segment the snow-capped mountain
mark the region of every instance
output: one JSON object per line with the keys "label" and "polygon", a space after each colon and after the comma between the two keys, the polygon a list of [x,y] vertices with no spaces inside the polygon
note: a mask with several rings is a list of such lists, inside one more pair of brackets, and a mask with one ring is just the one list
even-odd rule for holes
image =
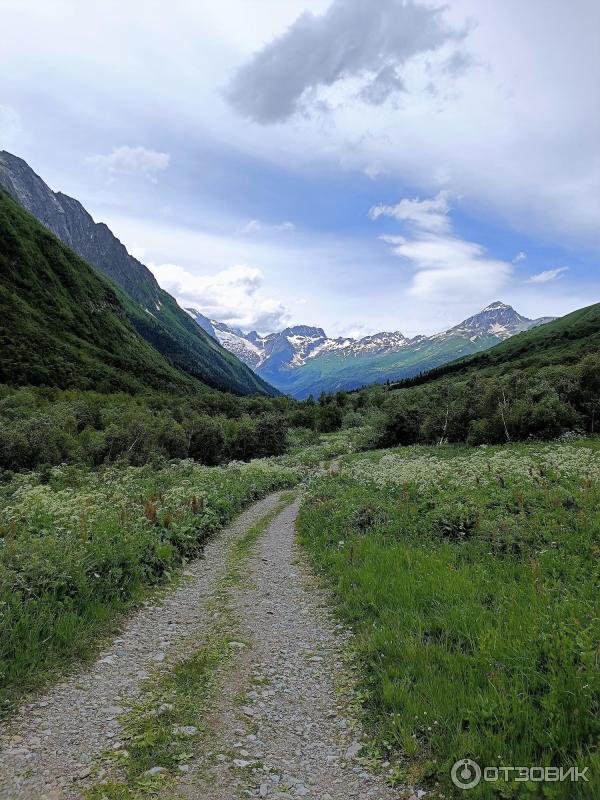
{"label": "snow-capped mountain", "polygon": [[263,361],[262,350],[251,341],[250,336],[245,334],[239,329],[233,329],[223,323],[209,319],[196,309],[188,308],[186,310],[199,326],[247,365],[256,371]]}
{"label": "snow-capped mountain", "polygon": [[494,336],[502,340],[509,338],[514,335],[550,321],[554,318],[548,317],[532,320],[521,315],[510,306],[500,301],[496,301],[448,331],[436,335],[432,338],[442,338],[454,335],[469,337],[473,342],[478,337]]}
{"label": "snow-capped mountain", "polygon": [[257,369],[267,362],[276,362],[280,367],[295,368],[303,365],[310,359],[330,353],[336,353],[343,356],[376,353],[395,352],[415,340],[408,339],[401,332],[383,332],[356,339],[349,337],[329,338],[322,328],[300,325],[287,328],[280,332],[262,336],[254,330],[246,334],[223,323],[209,319],[196,309],[188,308],[187,311],[202,328],[252,368]]}
{"label": "snow-capped mountain", "polygon": [[330,339],[322,328],[303,325],[289,327],[280,332],[263,336],[255,331],[247,333],[206,317],[194,309],[186,309],[202,328],[274,386],[297,397],[304,397],[324,390],[351,389],[369,383],[409,377],[465,355],[485,349],[521,332],[549,321],[550,317],[532,320],[521,315],[510,306],[498,301],[446,331],[430,336],[405,337],[401,332],[382,332],[360,338],[344,337]]}

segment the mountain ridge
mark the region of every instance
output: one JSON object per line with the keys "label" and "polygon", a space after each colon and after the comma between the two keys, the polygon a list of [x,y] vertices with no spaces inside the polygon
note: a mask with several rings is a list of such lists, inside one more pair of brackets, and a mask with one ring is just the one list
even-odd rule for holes
{"label": "mountain ridge", "polygon": [[374,333],[360,338],[346,337],[329,338],[321,327],[305,325],[290,326],[279,332],[262,336],[254,330],[246,334],[215,320],[210,320],[195,309],[185,309],[201,327],[277,388],[300,398],[325,390],[354,389],[366,384],[406,378],[469,354],[487,349],[517,334],[551,321],[552,316],[529,320],[503,301],[495,301],[448,330],[430,336],[418,335],[410,338],[398,331]]}
{"label": "mountain ridge", "polygon": [[137,333],[131,321],[133,303],[123,291],[97,272],[19,205],[7,192],[0,188],[0,367],[0,383],[19,386],[25,385],[111,392],[139,393],[150,389],[190,394],[204,387],[191,377],[180,371]]}

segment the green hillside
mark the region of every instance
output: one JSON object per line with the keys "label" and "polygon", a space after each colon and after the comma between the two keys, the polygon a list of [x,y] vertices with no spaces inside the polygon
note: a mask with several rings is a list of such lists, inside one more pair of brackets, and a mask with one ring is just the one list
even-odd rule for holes
{"label": "green hillside", "polygon": [[494,375],[498,376],[507,374],[516,370],[524,370],[554,366],[571,366],[587,355],[600,352],[600,302],[588,307],[580,309],[554,321],[515,336],[489,350],[450,363],[397,384],[404,387],[428,384],[445,376]]}
{"label": "green hillside", "polygon": [[128,253],[125,247],[104,223],[96,223],[79,201],[60,192],[53,192],[25,161],[5,151],[0,151],[0,185],[23,207],[80,257],[123,291],[131,302],[127,306],[129,319],[140,335],[179,369],[209,386],[243,395],[254,394],[273,395],[279,393],[201,329],[177,303],[175,299],[161,288],[148,268]]}
{"label": "green hillside", "polygon": [[[382,416],[376,441],[379,446],[420,443],[467,442],[471,444],[492,444],[518,440],[554,438],[566,433],[597,434],[600,429],[600,304],[595,304],[543,326],[518,335],[487,351],[443,366],[392,386],[381,400]],[[375,390],[365,390],[367,396]]]}
{"label": "green hillside", "polygon": [[160,353],[190,377],[195,378],[212,387],[224,391],[231,391],[241,395],[259,394],[273,396],[280,393],[257,375],[234,355],[226,350],[207,334],[179,307],[174,299],[166,292],[160,290],[160,312],[150,312],[132,300],[128,305],[129,318],[137,332]]}
{"label": "green hillside", "polygon": [[138,309],[124,294],[96,272],[18,205],[7,193],[0,191],[0,378],[0,383],[114,391],[137,391],[148,388],[181,391],[189,391],[202,386],[175,368],[135,331],[134,324],[140,324]]}

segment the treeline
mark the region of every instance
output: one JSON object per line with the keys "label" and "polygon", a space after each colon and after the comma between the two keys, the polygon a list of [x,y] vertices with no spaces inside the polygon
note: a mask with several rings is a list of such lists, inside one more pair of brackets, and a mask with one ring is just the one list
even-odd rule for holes
{"label": "treeline", "polygon": [[283,454],[286,448],[290,429],[307,429],[318,433],[338,430],[343,424],[358,425],[361,416],[353,409],[364,406],[364,399],[358,397],[352,404],[344,392],[299,402],[287,397],[239,397],[210,390],[191,396],[178,396],[156,393],[143,395],[113,394],[33,388],[16,389],[0,385],[0,470],[17,471],[65,463],[78,463],[93,467],[122,460],[132,466],[172,459],[190,458],[207,465]]}
{"label": "treeline", "polygon": [[388,392],[379,402],[381,413],[375,428],[373,446],[382,447],[419,443],[428,444],[462,442],[472,445],[493,444],[519,440],[556,438],[568,432],[597,436],[600,431],[600,353],[586,355],[576,363],[540,367],[536,365],[505,372],[477,370],[466,376],[455,376],[411,388]]}

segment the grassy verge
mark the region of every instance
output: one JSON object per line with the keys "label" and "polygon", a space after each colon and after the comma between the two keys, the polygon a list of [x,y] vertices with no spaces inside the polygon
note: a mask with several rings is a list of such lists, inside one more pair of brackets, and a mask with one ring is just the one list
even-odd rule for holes
{"label": "grassy verge", "polygon": [[119,617],[145,596],[149,588],[168,582],[180,564],[200,553],[206,539],[252,502],[272,491],[293,486],[302,476],[301,470],[268,461],[209,468],[186,461],[159,468],[111,467],[95,472],[73,467],[54,468],[43,474],[33,473],[18,476],[0,488],[0,713],[7,713],[17,699],[73,660],[92,656],[99,637],[109,632]]}
{"label": "grassy verge", "polygon": [[450,767],[459,758],[472,758],[483,766],[589,766],[589,783],[482,783],[468,795],[476,798],[506,797],[591,798],[600,796],[600,763],[597,747],[600,730],[600,701],[598,577],[600,502],[600,452],[596,446],[549,445],[478,449],[413,448],[349,458],[340,476],[325,478],[313,485],[299,516],[300,535],[319,568],[329,577],[338,600],[340,613],[356,630],[368,722],[381,755],[397,757],[397,780],[410,780],[451,795]]}
{"label": "grassy verge", "polygon": [[193,644],[191,655],[175,664],[171,669],[158,672],[146,682],[142,698],[123,719],[123,749],[109,755],[122,769],[122,779],[106,783],[100,782],[87,793],[87,800],[143,800],[168,786],[192,758],[198,757],[207,729],[206,716],[221,674],[231,659],[239,640],[236,621],[228,605],[228,590],[243,579],[245,565],[254,545],[278,514],[290,503],[293,494],[283,494],[277,506],[248,529],[232,546],[218,580],[216,593],[206,606],[211,622],[201,642]]}

